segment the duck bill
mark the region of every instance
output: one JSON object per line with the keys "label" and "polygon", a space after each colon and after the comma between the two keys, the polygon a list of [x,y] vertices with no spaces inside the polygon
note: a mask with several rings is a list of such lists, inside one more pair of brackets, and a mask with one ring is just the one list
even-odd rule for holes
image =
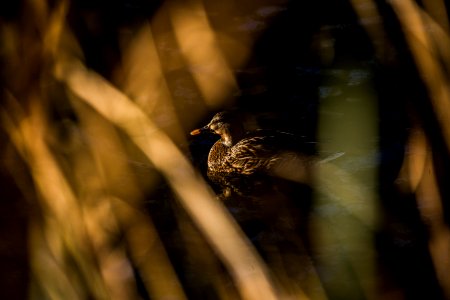
{"label": "duck bill", "polygon": [[201,128],[196,129],[190,132],[191,135],[198,135],[204,132],[205,131],[209,131],[209,128],[207,124],[206,126],[205,126]]}
{"label": "duck bill", "polygon": [[198,135],[202,133],[203,129],[201,128],[197,129],[196,129],[190,132],[190,135]]}

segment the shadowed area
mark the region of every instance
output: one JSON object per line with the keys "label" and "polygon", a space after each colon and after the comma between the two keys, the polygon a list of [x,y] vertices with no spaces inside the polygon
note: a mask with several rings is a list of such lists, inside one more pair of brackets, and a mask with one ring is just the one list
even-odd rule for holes
{"label": "shadowed area", "polygon": [[396,0],[385,2],[368,0],[308,1],[269,0],[259,1],[148,0],[44,1],[25,0],[0,3],[0,299],[448,299],[450,295],[449,263],[450,247],[449,215],[450,125],[450,75],[448,1]]}

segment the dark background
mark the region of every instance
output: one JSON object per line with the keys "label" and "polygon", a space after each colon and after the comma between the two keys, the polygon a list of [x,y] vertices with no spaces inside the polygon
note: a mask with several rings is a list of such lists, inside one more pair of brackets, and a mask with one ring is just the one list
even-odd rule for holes
{"label": "dark background", "polygon": [[[286,131],[305,136],[313,144],[317,142],[318,114],[325,83],[340,79],[337,70],[362,71],[368,77],[379,108],[377,119],[379,133],[378,166],[378,187],[382,219],[374,235],[380,277],[385,277],[379,290],[400,290],[403,299],[444,299],[434,271],[428,247],[429,231],[420,216],[414,194],[400,191],[396,182],[403,162],[407,138],[411,128],[418,125],[423,128],[432,148],[445,219],[449,223],[449,190],[445,180],[450,177],[450,162],[447,149],[426,88],[420,76],[400,25],[390,6],[382,1],[377,2],[390,49],[384,58],[377,57],[371,41],[349,1],[340,0],[318,1],[287,1],[274,3],[283,9],[269,20],[263,19],[264,27],[256,34],[250,57],[245,65],[233,70],[241,92],[222,108],[240,111],[255,118],[260,127]],[[119,44],[119,34],[122,29],[134,28],[151,19],[163,1],[99,1],[80,0],[70,3],[67,22],[80,44],[87,66],[114,82],[114,72],[121,64],[121,50]],[[1,264],[0,277],[2,294],[8,299],[24,298],[27,287],[29,269],[26,247],[28,211],[32,211],[4,166],[10,164],[11,150],[7,150],[8,139],[2,131],[2,157],[0,215]],[[162,187],[148,196],[148,209],[163,234],[163,240],[190,296],[194,299],[215,299],[209,294],[199,296],[200,288],[186,272],[192,272],[179,257],[183,251],[172,245],[175,227],[169,219],[175,219],[173,209],[151,199],[173,199],[162,181]],[[198,139],[189,139],[191,152],[187,153],[200,170],[204,171],[206,155],[214,137],[205,137]],[[27,23],[24,3],[8,1],[1,4],[0,13],[3,22]],[[186,121],[183,125],[187,136],[190,130],[207,122],[216,111],[208,111],[196,124]],[[249,236],[260,230],[259,225],[242,223]],[[9,74],[2,71],[2,86],[10,86]],[[333,43],[331,55],[319,45],[325,42]],[[330,299],[346,299],[336,293],[332,289],[328,292]],[[215,11],[216,7],[205,0],[206,11]],[[217,21],[212,13],[209,17],[213,27]],[[178,113],[182,121],[184,112],[179,108]],[[17,169],[25,168],[22,164],[15,162]],[[249,5],[248,12],[259,7]],[[341,88],[352,89],[351,83]],[[199,98],[198,108],[204,107]],[[310,152],[318,152],[318,146]]]}

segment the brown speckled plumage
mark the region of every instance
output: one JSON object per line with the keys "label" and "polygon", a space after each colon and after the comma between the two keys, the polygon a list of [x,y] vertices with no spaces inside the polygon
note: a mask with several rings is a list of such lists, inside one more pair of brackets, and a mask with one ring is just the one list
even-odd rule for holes
{"label": "brown speckled plumage", "polygon": [[272,145],[270,145],[270,141],[273,141],[273,137],[256,136],[254,137],[244,138],[233,146],[229,147],[223,144],[222,139],[216,142],[211,149],[208,158],[208,172],[227,173],[237,173],[247,175],[249,175],[259,171],[266,171],[270,169],[272,165],[280,159]]}

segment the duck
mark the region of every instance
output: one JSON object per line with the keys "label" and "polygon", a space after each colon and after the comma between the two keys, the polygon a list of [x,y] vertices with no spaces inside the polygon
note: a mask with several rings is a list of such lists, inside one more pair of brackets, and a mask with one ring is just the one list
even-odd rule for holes
{"label": "duck", "polygon": [[299,180],[305,181],[309,176],[309,156],[298,151],[299,139],[292,134],[279,131],[271,131],[259,129],[247,133],[239,116],[227,111],[223,111],[215,114],[208,124],[189,133],[195,137],[205,132],[211,132],[221,137],[214,143],[209,152],[207,162],[207,173],[208,177],[217,177],[218,174],[227,175],[245,175],[266,174],[277,175],[298,181]]}

